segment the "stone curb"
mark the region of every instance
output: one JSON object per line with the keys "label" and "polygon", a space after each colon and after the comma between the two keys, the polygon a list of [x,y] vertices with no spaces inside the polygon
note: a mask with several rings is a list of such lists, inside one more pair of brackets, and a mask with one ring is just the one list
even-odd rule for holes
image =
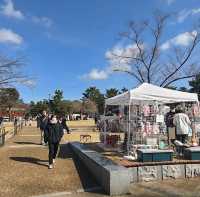
{"label": "stone curb", "polygon": [[129,191],[130,182],[131,180],[130,173],[129,169],[128,169],[113,162],[112,160],[108,159],[95,151],[87,149],[83,145],[78,142],[72,142],[70,144],[74,152],[78,157],[84,164],[95,178],[100,185],[106,192],[107,194],[112,195],[116,195],[127,194]]}

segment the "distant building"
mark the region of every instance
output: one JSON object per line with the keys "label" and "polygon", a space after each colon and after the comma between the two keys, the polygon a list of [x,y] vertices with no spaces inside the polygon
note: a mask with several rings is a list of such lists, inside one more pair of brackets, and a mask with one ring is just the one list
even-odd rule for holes
{"label": "distant building", "polygon": [[14,117],[24,116],[29,108],[29,105],[27,104],[20,103],[18,104],[17,104],[13,107],[11,108],[11,112],[9,115],[9,109],[4,110],[0,110],[0,116],[7,117],[9,117],[10,114],[12,119]]}

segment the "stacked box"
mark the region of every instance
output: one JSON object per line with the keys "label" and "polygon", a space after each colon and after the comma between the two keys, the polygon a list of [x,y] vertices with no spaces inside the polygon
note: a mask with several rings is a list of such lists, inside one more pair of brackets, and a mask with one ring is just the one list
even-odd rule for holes
{"label": "stacked box", "polygon": [[200,147],[198,146],[199,147],[194,147],[186,148],[184,151],[184,159],[191,160],[200,160]]}
{"label": "stacked box", "polygon": [[143,162],[153,162],[168,161],[172,161],[173,157],[173,150],[164,150],[148,149],[141,149],[137,150],[138,157],[138,161]]}

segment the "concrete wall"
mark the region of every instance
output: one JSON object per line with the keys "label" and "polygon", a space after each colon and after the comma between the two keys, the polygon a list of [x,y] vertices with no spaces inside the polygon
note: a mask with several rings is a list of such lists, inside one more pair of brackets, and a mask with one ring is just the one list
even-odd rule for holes
{"label": "concrete wall", "polygon": [[200,164],[177,164],[173,165],[164,165],[152,166],[148,166],[136,167],[128,168],[131,175],[131,183],[138,182],[158,181],[163,180],[170,180],[168,179],[174,180],[182,178],[192,178],[200,176]]}
{"label": "concrete wall", "polygon": [[117,195],[124,194],[128,193],[130,183],[143,182],[155,181],[170,180],[174,180],[184,178],[192,178],[200,176],[200,164],[179,164],[171,165],[173,164],[165,165],[144,166],[127,168],[118,165],[109,159],[106,158],[99,153],[91,150],[85,149],[84,145],[77,142],[75,142],[70,144],[72,148],[76,154],[83,162],[99,183],[106,192],[111,195]]}
{"label": "concrete wall", "polygon": [[90,171],[96,179],[97,181],[102,187],[106,192],[108,194],[113,195],[117,195],[129,193],[130,177],[131,179],[129,169],[126,168],[122,166],[119,166],[109,159],[106,158],[99,153],[95,151],[90,150],[86,149],[83,145],[77,142],[70,143],[70,144],[73,150],[76,154]]}

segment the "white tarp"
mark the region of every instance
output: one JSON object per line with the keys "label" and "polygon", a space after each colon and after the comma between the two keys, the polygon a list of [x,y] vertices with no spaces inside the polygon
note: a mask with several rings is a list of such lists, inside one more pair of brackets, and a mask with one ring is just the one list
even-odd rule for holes
{"label": "white tarp", "polygon": [[106,105],[129,105],[131,102],[133,105],[134,101],[136,103],[139,101],[156,101],[162,103],[168,103],[187,102],[198,102],[198,98],[197,94],[193,93],[181,92],[182,91],[173,90],[146,83],[143,83],[143,84],[136,88],[124,93],[108,99],[106,99]]}

